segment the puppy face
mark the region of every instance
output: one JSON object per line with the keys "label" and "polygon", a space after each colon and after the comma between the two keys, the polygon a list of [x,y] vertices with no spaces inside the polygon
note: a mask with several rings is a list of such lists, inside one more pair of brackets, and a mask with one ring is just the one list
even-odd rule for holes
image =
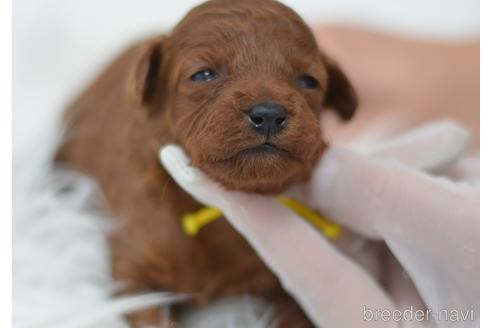
{"label": "puppy face", "polygon": [[192,10],[176,27],[169,36],[149,41],[138,69],[137,78],[142,105],[149,111],[149,118],[157,122],[156,126],[166,130],[170,141],[181,144],[192,159],[193,164],[228,188],[265,193],[278,193],[293,183],[306,179],[326,146],[321,138],[319,115],[322,107],[333,106],[345,120],[352,116],[356,106],[354,93],[344,74],[319,51],[313,36],[307,26],[292,10],[275,1],[251,0],[238,2],[223,0],[208,2]]}

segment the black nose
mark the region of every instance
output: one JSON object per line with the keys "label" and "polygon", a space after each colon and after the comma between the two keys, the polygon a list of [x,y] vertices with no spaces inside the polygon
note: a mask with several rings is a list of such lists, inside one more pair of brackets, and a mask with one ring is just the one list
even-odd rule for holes
{"label": "black nose", "polygon": [[254,129],[258,132],[267,136],[270,136],[279,132],[285,127],[287,115],[285,109],[280,105],[276,103],[260,103],[252,107],[249,112],[249,120]]}

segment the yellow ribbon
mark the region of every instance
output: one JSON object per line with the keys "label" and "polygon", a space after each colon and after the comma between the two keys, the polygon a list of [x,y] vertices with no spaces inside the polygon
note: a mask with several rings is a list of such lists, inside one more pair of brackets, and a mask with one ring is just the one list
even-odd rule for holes
{"label": "yellow ribbon", "polygon": [[[297,214],[308,221],[329,239],[334,239],[341,235],[342,231],[341,226],[322,216],[317,212],[309,208],[300,202],[294,199],[281,196],[275,198],[285,206],[289,208]],[[212,207],[205,207],[195,212],[184,215],[182,219],[182,230],[189,236],[196,236],[204,226],[223,216],[222,210]]]}

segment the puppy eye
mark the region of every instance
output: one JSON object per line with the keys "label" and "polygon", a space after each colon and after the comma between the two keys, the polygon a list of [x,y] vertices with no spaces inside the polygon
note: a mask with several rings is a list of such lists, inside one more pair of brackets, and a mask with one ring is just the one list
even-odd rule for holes
{"label": "puppy eye", "polygon": [[308,89],[314,89],[318,87],[319,86],[319,82],[313,77],[309,75],[301,75],[298,79],[298,84],[301,88]]}
{"label": "puppy eye", "polygon": [[211,81],[217,78],[217,73],[210,69],[204,69],[195,73],[191,76],[191,80],[199,82],[206,82]]}

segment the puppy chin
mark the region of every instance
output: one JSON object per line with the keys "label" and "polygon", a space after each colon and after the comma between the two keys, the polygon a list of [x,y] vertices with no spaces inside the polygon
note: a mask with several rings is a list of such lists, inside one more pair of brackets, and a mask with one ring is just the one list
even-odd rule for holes
{"label": "puppy chin", "polygon": [[307,180],[309,176],[309,172],[302,171],[297,168],[292,170],[280,172],[272,175],[264,175],[256,173],[252,174],[245,172],[238,174],[232,169],[222,174],[216,174],[216,172],[211,172],[210,176],[217,181],[227,189],[229,190],[271,195],[276,195],[282,193],[291,185],[295,183]]}
{"label": "puppy chin", "polygon": [[199,167],[212,178],[222,184],[226,189],[257,193],[274,195],[282,193],[293,184],[308,181],[312,170],[319,157],[319,155],[309,161],[304,161],[294,157],[290,154],[275,150],[259,148],[260,149],[249,149],[225,160],[210,162],[203,162],[197,165]]}

